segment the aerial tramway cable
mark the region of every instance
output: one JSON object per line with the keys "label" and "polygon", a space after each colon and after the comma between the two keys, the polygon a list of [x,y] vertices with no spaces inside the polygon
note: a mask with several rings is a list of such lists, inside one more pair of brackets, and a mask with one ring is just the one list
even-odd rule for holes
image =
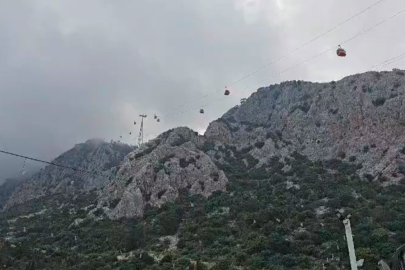
{"label": "aerial tramway cable", "polygon": [[[228,85],[228,86],[232,86],[246,79],[264,69],[279,61],[288,56],[298,51],[313,42],[343,25],[355,18],[386,0],[380,0],[362,10],[354,15],[353,15],[341,22],[324,32],[320,34],[293,50],[281,56],[275,60],[256,70],[243,77]],[[175,109],[178,109],[185,106],[205,98],[209,96],[222,90],[221,89],[209,93],[188,102],[182,104],[178,106],[172,107],[166,111],[171,111]],[[165,114],[166,117],[172,114]]]}

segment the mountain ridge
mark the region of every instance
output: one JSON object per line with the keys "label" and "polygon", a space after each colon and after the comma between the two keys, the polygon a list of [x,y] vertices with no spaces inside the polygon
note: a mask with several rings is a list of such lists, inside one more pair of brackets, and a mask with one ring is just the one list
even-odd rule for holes
{"label": "mountain ridge", "polygon": [[[401,138],[405,131],[405,105],[403,101],[405,78],[403,71],[397,70],[390,72],[369,72],[348,76],[337,82],[315,83],[300,81],[289,81],[260,88],[247,99],[245,103],[232,108],[220,118],[210,123],[203,136],[185,127],[176,128],[163,133],[143,146],[147,148],[146,155],[153,153],[160,143],[178,148],[188,141],[193,149],[209,156],[215,166],[224,162],[223,157],[226,153],[220,150],[230,146],[246,152],[250,159],[254,160],[256,169],[268,163],[274,155],[288,156],[297,151],[307,156],[312,160],[339,159],[351,162],[360,162],[362,167],[360,172],[366,180],[384,179],[388,182],[398,182],[405,174],[405,141]],[[114,156],[113,149],[100,139],[92,139],[83,144],[79,144],[55,159],[55,163],[68,164],[74,167],[80,166],[91,171],[104,171],[110,174],[118,173],[119,162],[125,162],[125,167],[131,167],[133,162],[142,157],[142,148],[132,153],[129,147],[122,144],[124,152],[112,160],[106,162],[110,157],[99,154],[108,150]],[[42,182],[54,189],[58,189],[66,185],[72,175],[63,169],[48,167],[47,171],[34,176],[32,183]],[[36,190],[28,192],[15,191],[4,207],[9,208],[13,205],[45,195],[44,191],[35,184],[24,183],[25,190]],[[105,186],[109,180],[103,179],[97,180],[89,176],[78,178],[85,182],[86,189]],[[94,162],[75,155],[80,155],[80,151],[84,151],[84,155],[93,150],[101,156],[93,156]],[[56,175],[52,176],[57,181],[50,184],[48,179],[37,175],[53,174],[52,169]],[[118,144],[113,144],[119,153]],[[110,171],[113,167],[117,167],[115,172]],[[62,182],[58,183],[60,178],[65,178]],[[133,211],[141,212],[133,207]],[[206,148],[210,143],[211,149]],[[173,152],[167,155],[176,155]]]}
{"label": "mountain ridge", "polygon": [[211,123],[207,129],[206,134],[208,138],[213,138],[225,144],[248,145],[251,140],[267,141],[269,136],[285,146],[279,149],[276,143],[264,145],[265,149],[274,153],[288,149],[289,152],[297,150],[312,159],[339,158],[344,156],[344,160],[355,159],[363,163],[363,174],[376,175],[377,171],[382,172],[384,176],[396,182],[394,175],[402,174],[398,169],[405,160],[400,151],[404,145],[404,141],[401,137],[405,130],[405,105],[403,101],[405,78],[403,71],[397,70],[392,72],[370,72],[349,76],[337,82],[323,83],[314,83],[298,81],[284,82],[280,84],[258,89],[244,104],[225,113],[223,117]]}
{"label": "mountain ridge", "polygon": [[[80,167],[93,172],[103,172],[107,177],[74,174],[67,169],[47,167],[29,181],[5,193],[12,196],[1,200],[5,203],[0,219],[5,229],[0,230],[1,236],[14,245],[21,243],[39,246],[46,252],[48,260],[55,264],[61,249],[69,260],[61,263],[62,269],[90,269],[97,266],[104,269],[172,269],[174,263],[183,269],[187,268],[191,260],[198,261],[201,269],[319,269],[327,261],[332,269],[345,269],[348,261],[342,238],[343,231],[334,217],[334,209],[343,208],[353,214],[353,227],[358,256],[365,259],[369,268],[378,257],[387,257],[405,237],[401,229],[405,224],[403,193],[405,189],[405,109],[405,72],[400,69],[389,72],[367,72],[346,77],[336,82],[318,83],[291,81],[260,88],[243,103],[230,109],[220,118],[210,123],[203,136],[185,126],[171,129],[135,149],[128,146],[91,141],[77,145],[56,159],[61,164]],[[18,257],[9,249],[9,264]],[[31,249],[17,246],[29,254]],[[29,259],[39,255],[26,255]]]}

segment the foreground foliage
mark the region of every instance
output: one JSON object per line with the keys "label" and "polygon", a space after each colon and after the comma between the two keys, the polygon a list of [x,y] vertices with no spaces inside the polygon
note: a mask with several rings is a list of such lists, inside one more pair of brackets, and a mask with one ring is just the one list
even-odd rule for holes
{"label": "foreground foliage", "polygon": [[[365,269],[374,269],[379,258],[388,258],[400,244],[405,243],[405,212],[404,184],[382,188],[379,183],[361,180],[356,171],[361,167],[354,163],[346,164],[338,160],[312,162],[297,153],[290,158],[273,158],[269,165],[258,168],[252,167],[257,164],[250,156],[247,170],[242,171],[240,165],[233,167],[229,165],[222,167],[230,180],[227,192],[217,192],[208,199],[197,196],[192,196],[184,189],[175,203],[168,203],[159,209],[149,208],[142,219],[112,221],[107,219],[96,220],[87,216],[91,208],[82,209],[93,202],[96,197],[94,193],[78,195],[75,199],[60,195],[32,202],[1,216],[1,238],[12,236],[12,241],[1,245],[1,264],[16,269],[188,269],[191,260],[197,261],[197,269],[319,269],[324,263],[328,269],[348,267],[348,258],[343,225],[334,215],[335,208],[343,208],[352,215],[352,223],[357,257],[365,259]],[[175,234],[178,240],[177,249],[169,249],[170,241],[159,237]],[[127,261],[118,261],[117,256],[132,251],[134,255]],[[38,212],[44,209],[45,213],[9,221],[14,218],[28,213]]]}

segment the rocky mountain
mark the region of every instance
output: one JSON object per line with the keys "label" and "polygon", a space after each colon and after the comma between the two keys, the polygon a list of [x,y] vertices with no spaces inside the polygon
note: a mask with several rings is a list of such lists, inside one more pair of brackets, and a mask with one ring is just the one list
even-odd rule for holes
{"label": "rocky mountain", "polygon": [[[96,139],[77,145],[53,161],[66,166],[79,167],[91,173],[80,173],[67,168],[49,166],[28,180],[12,187],[0,186],[2,206],[0,236],[7,240],[7,251],[1,260],[17,268],[35,264],[38,269],[54,269],[56,265],[61,269],[184,269],[195,261],[197,269],[317,269],[328,263],[332,269],[343,269],[348,263],[342,229],[333,214],[335,208],[343,208],[353,215],[356,251],[370,268],[379,257],[387,258],[405,238],[401,229],[405,224],[403,191],[405,193],[405,71],[395,70],[390,72],[369,72],[349,76],[337,82],[319,83],[292,81],[258,89],[246,102],[231,109],[220,118],[210,124],[203,136],[186,127],[179,127],[165,132],[156,138],[135,149],[123,144],[109,144]],[[34,261],[39,254],[46,254],[47,262]]]}
{"label": "rocky mountain", "polygon": [[58,193],[73,194],[76,192],[88,192],[93,189],[103,186],[108,180],[109,175],[108,170],[113,167],[117,166],[127,154],[134,149],[127,145],[118,143],[110,144],[98,139],[93,139],[81,144],[77,145],[51,162],[64,166],[78,168],[84,171],[76,171],[68,168],[53,166],[48,166],[33,176],[27,181],[23,181],[19,187],[17,187],[4,204],[4,209],[6,210],[15,205],[21,204],[31,200],[40,198],[47,195]]}
{"label": "rocky mountain", "polygon": [[219,190],[225,190],[226,184],[228,180],[223,171],[219,170],[211,158],[200,149],[204,142],[204,138],[187,128],[178,128],[164,133],[156,139],[149,142],[127,156],[117,169],[117,175],[122,181],[112,181],[106,186],[100,199],[99,205],[105,204],[111,206],[103,208],[110,218],[142,216],[146,204],[157,207],[169,201],[173,201],[178,197],[180,189],[186,189],[192,194],[200,194],[206,197]]}
{"label": "rocky mountain", "polygon": [[402,178],[405,172],[405,142],[404,138],[405,130],[405,104],[404,100],[405,86],[405,77],[403,71],[397,70],[393,72],[370,72],[349,76],[337,82],[323,83],[315,83],[300,81],[293,81],[258,89],[243,105],[235,107],[229,111],[221,118],[211,123],[206,132],[205,136],[209,139],[239,148],[248,147],[253,147],[249,153],[260,162],[255,166],[260,166],[273,156],[280,154],[284,156],[297,151],[313,160],[318,160],[338,158],[350,162],[360,162],[363,166],[360,172],[369,180],[374,180],[380,176],[395,182]]}
{"label": "rocky mountain", "polygon": [[29,177],[28,179],[22,178],[8,178],[10,179],[6,179],[0,188],[0,205],[2,205],[7,202],[10,197],[17,188],[25,181],[29,180]]}

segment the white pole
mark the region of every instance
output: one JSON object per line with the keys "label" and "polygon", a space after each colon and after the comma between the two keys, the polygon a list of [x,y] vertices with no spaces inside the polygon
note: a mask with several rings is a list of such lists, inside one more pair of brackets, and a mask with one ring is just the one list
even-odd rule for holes
{"label": "white pole", "polygon": [[354,246],[352,234],[350,223],[350,220],[347,218],[343,220],[343,223],[345,227],[346,236],[349,254],[351,267],[351,270],[358,270]]}

